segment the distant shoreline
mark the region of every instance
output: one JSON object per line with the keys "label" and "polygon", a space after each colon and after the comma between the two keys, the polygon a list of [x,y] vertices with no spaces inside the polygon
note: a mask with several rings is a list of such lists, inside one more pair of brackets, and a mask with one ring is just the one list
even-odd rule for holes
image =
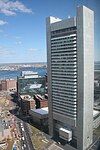
{"label": "distant shoreline", "polygon": [[[47,62],[23,62],[21,63],[0,63],[0,65],[19,65],[30,64],[34,65],[32,64],[39,64],[44,65],[42,64],[47,65]],[[94,64],[100,64],[100,61],[95,61]]]}
{"label": "distant shoreline", "polygon": [[47,62],[23,62],[21,63],[0,63],[0,65],[18,65],[31,64],[43,64],[41,65],[45,64],[46,66]]}

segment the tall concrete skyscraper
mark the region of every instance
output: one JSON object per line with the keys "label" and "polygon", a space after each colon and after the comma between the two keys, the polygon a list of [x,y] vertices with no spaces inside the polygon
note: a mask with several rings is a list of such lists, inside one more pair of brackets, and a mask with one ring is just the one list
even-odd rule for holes
{"label": "tall concrete skyscraper", "polygon": [[76,17],[63,20],[53,17],[48,17],[46,21],[47,39],[47,61],[48,83],[48,89],[49,111],[49,132],[52,137],[57,137],[66,141],[67,140],[66,149],[70,150],[75,149],[82,150],[86,150],[92,142],[93,126],[93,115],[94,81],[94,52],[93,54],[94,48],[94,15],[93,11],[88,8],[82,6],[77,8],[77,13]]}

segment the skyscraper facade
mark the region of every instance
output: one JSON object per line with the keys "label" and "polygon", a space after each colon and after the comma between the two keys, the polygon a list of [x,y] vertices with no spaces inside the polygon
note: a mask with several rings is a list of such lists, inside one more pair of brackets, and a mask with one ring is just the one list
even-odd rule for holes
{"label": "skyscraper facade", "polygon": [[[88,8],[82,6],[77,8],[77,13],[76,17],[63,20],[53,17],[48,17],[46,21],[47,39],[47,61],[48,83],[48,88],[49,110],[49,132],[52,137],[58,137],[65,140],[78,150],[85,150],[92,143],[93,125],[93,109],[94,77],[94,56],[93,52],[94,48],[94,15],[93,11]],[[77,144],[71,144],[75,142]]]}

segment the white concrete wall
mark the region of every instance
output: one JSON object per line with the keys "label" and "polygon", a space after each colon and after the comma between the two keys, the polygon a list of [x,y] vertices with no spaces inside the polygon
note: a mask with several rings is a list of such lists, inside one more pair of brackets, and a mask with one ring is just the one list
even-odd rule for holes
{"label": "white concrete wall", "polygon": [[93,11],[83,6],[84,7],[79,7],[77,11],[77,45],[78,63],[78,98],[77,123],[77,130],[78,146],[78,150],[86,150],[87,147],[92,143],[93,129],[93,108],[94,90],[94,16]]}

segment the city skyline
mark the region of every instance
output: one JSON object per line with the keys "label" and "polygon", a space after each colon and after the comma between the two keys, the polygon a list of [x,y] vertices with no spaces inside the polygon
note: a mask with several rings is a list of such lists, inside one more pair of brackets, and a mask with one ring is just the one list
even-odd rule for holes
{"label": "city skyline", "polygon": [[99,59],[100,54],[99,47],[100,49],[99,37],[100,39],[99,30],[100,21],[99,10],[100,4],[99,0],[87,0],[89,1],[83,0],[79,1],[79,0],[75,1],[75,0],[70,1],[62,0],[57,1],[57,0],[53,1],[53,0],[49,1],[45,0],[41,2],[40,0],[35,1],[31,0],[25,0],[27,1],[21,0],[1,0],[0,3],[0,58],[0,63],[14,63],[41,62],[45,62],[47,61],[46,46],[46,37],[45,22],[45,18],[49,16],[56,16],[63,19],[64,18],[72,17],[76,15],[75,13],[76,7],[76,6],[80,5],[84,5],[88,7],[93,10],[94,10],[95,14],[95,40],[94,38],[95,44],[95,48],[94,52],[95,56],[95,61],[100,61],[100,57]]}

